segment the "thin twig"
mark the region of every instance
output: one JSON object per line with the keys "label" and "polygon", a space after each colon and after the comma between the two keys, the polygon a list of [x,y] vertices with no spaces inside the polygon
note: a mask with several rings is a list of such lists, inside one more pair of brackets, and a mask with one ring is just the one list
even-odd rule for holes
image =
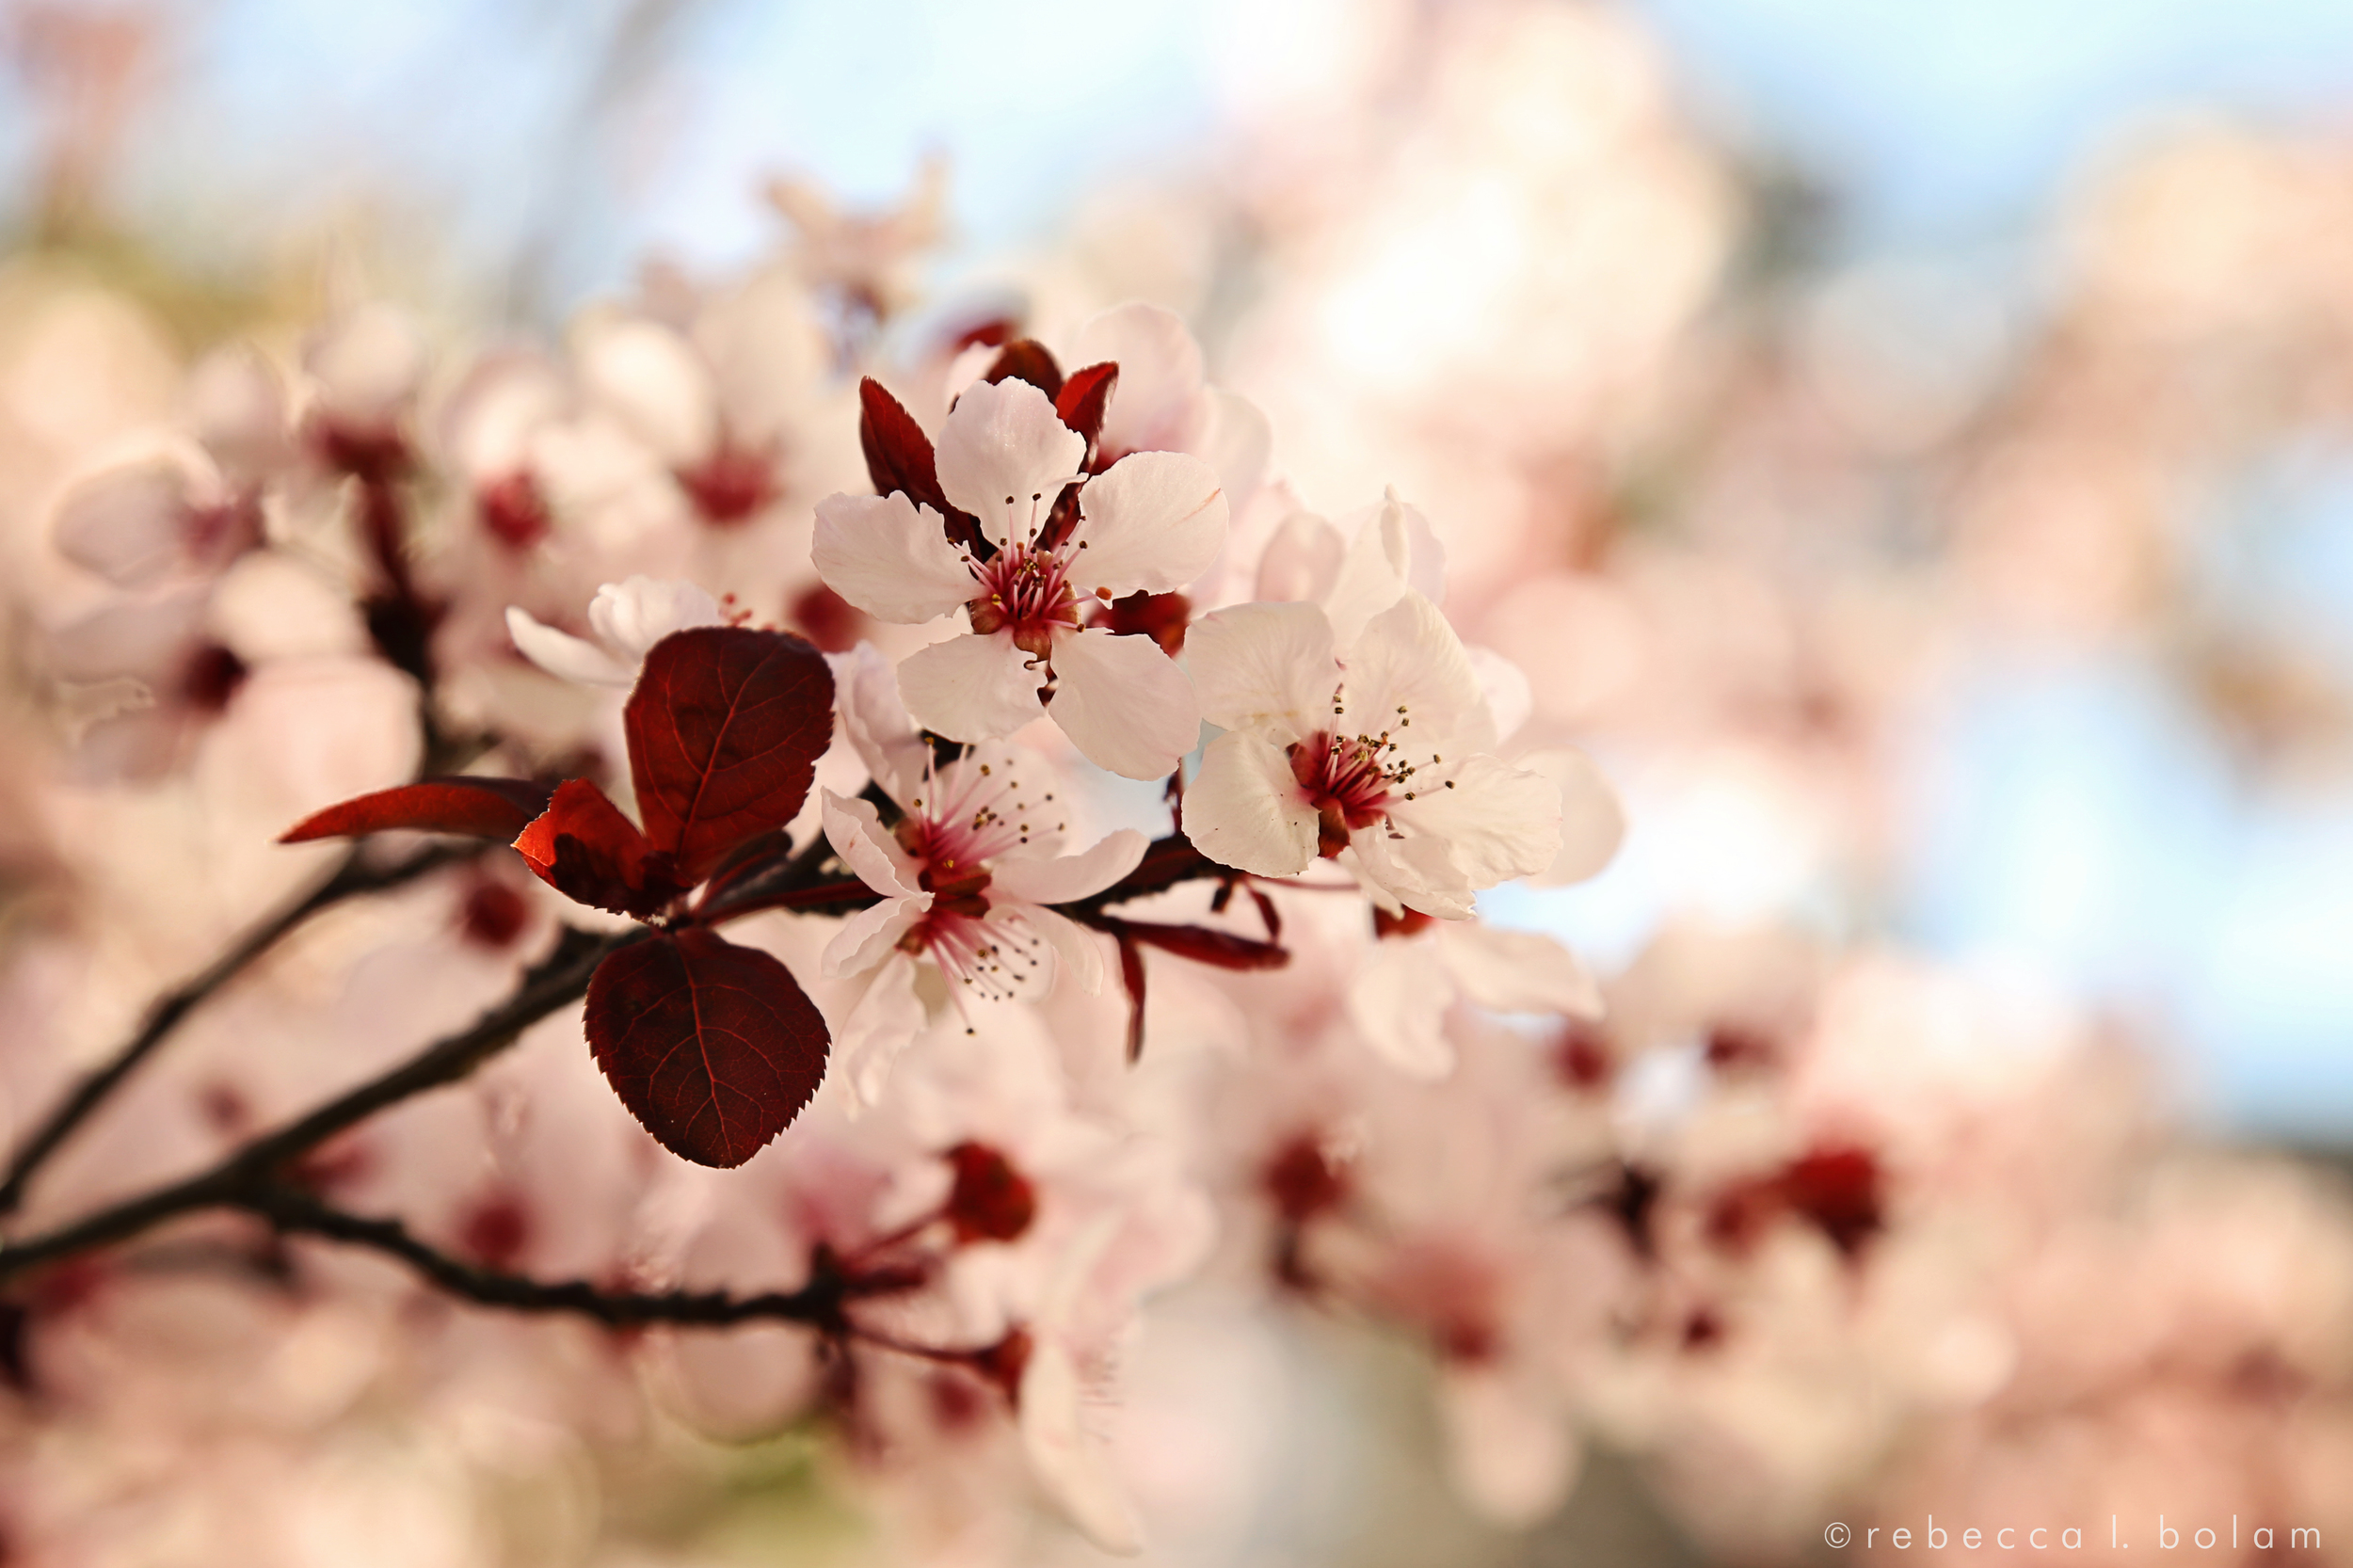
{"label": "thin twig", "polygon": [[253,927],[203,970],[156,1000],[137,1032],[104,1064],[90,1071],[22,1144],[0,1180],[0,1217],[19,1208],[34,1176],[67,1140],[175,1030],[195,1010],[312,917],[350,898],[400,886],[436,869],[480,854],[483,846],[460,843],[433,846],[390,867],[372,866],[356,845],[327,878]]}
{"label": "thin twig", "polygon": [[282,1170],[331,1137],[417,1094],[463,1079],[484,1061],[508,1047],[530,1026],[582,996],[598,963],[610,953],[655,935],[649,928],[641,927],[603,937],[568,928],[554,953],[529,972],[515,994],[467,1029],[436,1042],[400,1065],[278,1129],[249,1142],[206,1171],[137,1195],[58,1229],[0,1247],[0,1285],[47,1264],[130,1239],[167,1221],[205,1208],[248,1206],[255,1193],[279,1183]]}
{"label": "thin twig", "polygon": [[846,1333],[841,1308],[854,1288],[831,1282],[814,1283],[795,1291],[736,1296],[724,1291],[646,1292],[603,1288],[584,1278],[551,1282],[479,1266],[440,1251],[412,1235],[400,1221],[360,1216],[333,1208],[306,1192],[280,1184],[263,1184],[240,1195],[233,1205],[264,1220],[281,1234],[314,1236],[378,1252],[398,1259],[440,1290],[476,1304],[526,1313],[574,1313],[616,1328],[663,1323],[689,1326],[723,1327],[756,1320],[787,1321]]}

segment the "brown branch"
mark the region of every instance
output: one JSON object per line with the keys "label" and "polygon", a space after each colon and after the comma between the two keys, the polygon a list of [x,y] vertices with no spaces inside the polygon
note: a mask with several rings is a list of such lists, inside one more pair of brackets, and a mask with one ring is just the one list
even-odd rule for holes
{"label": "brown branch", "polygon": [[19,1208],[33,1177],[72,1133],[163,1044],[188,1016],[312,917],[347,899],[401,886],[440,867],[481,854],[482,845],[436,845],[392,866],[373,866],[356,845],[326,879],[250,929],[210,966],[156,1000],[137,1032],[104,1064],[88,1072],[20,1146],[0,1180],[0,1218]]}
{"label": "brown branch", "polygon": [[264,1219],[280,1235],[308,1235],[376,1251],[399,1260],[429,1283],[451,1295],[480,1305],[526,1313],[574,1313],[618,1329],[659,1323],[716,1328],[760,1320],[792,1322],[835,1332],[850,1332],[842,1314],[847,1299],[856,1293],[854,1282],[815,1281],[796,1291],[736,1296],[724,1291],[642,1292],[601,1288],[584,1278],[550,1282],[476,1265],[440,1251],[415,1237],[397,1220],[370,1218],[337,1209],[303,1191],[280,1184],[264,1184],[239,1195],[232,1205]]}
{"label": "brown branch", "polygon": [[257,1193],[280,1183],[283,1169],[331,1137],[417,1094],[463,1079],[484,1061],[513,1044],[525,1029],[584,995],[594,968],[606,955],[655,935],[649,928],[641,927],[605,936],[567,929],[553,954],[527,973],[516,993],[467,1029],[439,1040],[400,1065],[280,1128],[248,1143],[203,1172],[116,1204],[71,1224],[18,1242],[0,1244],[0,1285],[46,1265],[132,1238],[173,1218],[208,1208],[248,1207]]}

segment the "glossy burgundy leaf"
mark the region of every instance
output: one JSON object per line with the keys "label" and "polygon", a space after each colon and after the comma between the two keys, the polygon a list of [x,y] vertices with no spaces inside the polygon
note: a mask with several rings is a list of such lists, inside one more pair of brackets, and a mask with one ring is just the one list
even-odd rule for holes
{"label": "glossy burgundy leaf", "polygon": [[1050,351],[1034,339],[1019,338],[1005,344],[982,378],[985,382],[998,383],[1010,378],[1017,378],[1039,388],[1050,399],[1056,398],[1064,386],[1064,376]]}
{"label": "glossy burgundy leaf", "polygon": [[767,1144],[804,1110],[824,1078],[830,1040],[823,1018],[786,968],[771,955],[728,942],[705,927],[692,927],[627,947],[606,958],[591,978],[586,996],[585,1031],[596,1062],[623,1103],[661,1144],[686,1160],[721,1168],[738,1166]]}
{"label": "glossy burgundy leaf", "polygon": [[810,788],[816,760],[832,739],[833,680],[825,661],[808,642],[786,633],[733,627],[702,627],[673,633],[652,648],[623,713],[637,802],[648,840],[675,856],[680,873],[689,885],[701,881],[748,840],[792,822]]}
{"label": "glossy burgundy leaf", "polygon": [[509,840],[546,808],[551,792],[547,786],[520,779],[447,776],[372,792],[314,812],[282,835],[280,843],[294,843],[395,830],[433,832]]}
{"label": "glossy burgundy leaf", "polygon": [[933,444],[921,427],[890,392],[871,376],[861,379],[859,438],[871,478],[877,495],[904,492],[920,504],[946,513],[950,509],[937,481]]}
{"label": "glossy burgundy leaf", "polygon": [[1117,364],[1107,361],[1075,370],[1064,382],[1055,398],[1057,414],[1069,428],[1086,439],[1091,455],[1098,440],[1118,376]]}
{"label": "glossy burgundy leaf", "polygon": [[598,787],[585,779],[571,779],[557,788],[547,810],[525,826],[512,843],[532,870],[545,881],[577,902],[609,911],[641,917],[651,916],[686,890],[672,856],[658,850]]}

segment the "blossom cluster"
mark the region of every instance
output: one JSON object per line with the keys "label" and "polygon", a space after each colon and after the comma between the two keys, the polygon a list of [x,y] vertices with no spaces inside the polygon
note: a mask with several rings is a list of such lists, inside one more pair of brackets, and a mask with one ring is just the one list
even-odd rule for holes
{"label": "blossom cluster", "polygon": [[[941,224],[937,168],[896,212],[850,214],[801,183],[770,190],[794,238],[741,277],[656,272],[545,344],[483,340],[360,290],[183,360],[126,296],[33,268],[0,278],[0,501],[13,652],[1,756],[0,1557],[47,1561],[735,1561],[748,1534],[892,1563],[1254,1560],[1273,1535],[1402,1530],[1297,1346],[1406,1347],[1437,1418],[1432,1464],[1471,1515],[1525,1529],[1629,1467],[1672,1528],[1730,1560],[1799,1560],[1837,1513],[2280,1510],[2353,1543],[2335,1481],[2353,1439],[2353,1208],[2302,1166],[2184,1151],[2118,1032],[2050,993],[1865,937],[1901,850],[1892,756],[1960,653],[2006,625],[2125,639],[2164,621],[2182,530],[2143,500],[2250,437],[2200,417],[2219,378],[2316,419],[2343,360],[2326,266],[2250,307],[2180,236],[2174,184],[2255,186],[2228,254],[2294,250],[2295,214],[2343,193],[2309,162],[2210,139],[2131,177],[2093,225],[2063,328],[1986,418],[1864,377],[1817,310],[1789,344],[1745,340],[1706,311],[1736,239],[1735,175],[1673,113],[1647,43],[1597,8],[1368,4],[1360,56],[1257,83],[1254,147],[1217,193],[1163,191],[1038,267],[1023,306],[925,301],[913,280]],[[1869,509],[1878,476],[1922,455],[1961,431],[1945,595]],[[1633,818],[1615,897],[1651,903],[1593,968],[1562,939]],[[2250,733],[2317,755],[2305,713],[2267,683],[2236,691]],[[1215,278],[1196,231],[1250,234],[1257,286]]]}

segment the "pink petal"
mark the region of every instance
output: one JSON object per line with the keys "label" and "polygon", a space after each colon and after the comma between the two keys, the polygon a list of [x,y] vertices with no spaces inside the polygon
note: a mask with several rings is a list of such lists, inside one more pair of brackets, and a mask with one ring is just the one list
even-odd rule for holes
{"label": "pink petal", "polygon": [[1057,857],[1007,855],[991,864],[993,888],[1036,904],[1056,904],[1087,898],[1117,883],[1138,865],[1148,843],[1144,835],[1133,829],[1121,829],[1106,837],[1081,854]]}
{"label": "pink petal", "polygon": [[880,823],[878,811],[868,800],[843,797],[827,789],[823,793],[822,823],[828,840],[846,865],[875,891],[896,898],[913,898],[921,894],[919,869]]}
{"label": "pink petal", "polygon": [[185,464],[165,456],[95,472],[70,490],[57,508],[53,537],[65,557],[121,587],[147,587],[186,566],[193,479]]}
{"label": "pink petal", "polygon": [[618,583],[600,585],[586,613],[592,629],[621,661],[640,665],[653,646],[677,631],[723,623],[717,602],[710,594],[691,582],[651,579],[640,573]]}
{"label": "pink petal", "polygon": [[1057,691],[1049,710],[1059,726],[1083,755],[1110,772],[1139,780],[1163,777],[1199,742],[1199,705],[1189,678],[1149,637],[1087,630],[1057,640],[1052,657]]}
{"label": "pink petal", "polygon": [[974,596],[978,586],[962,555],[946,541],[941,517],[929,507],[920,507],[901,491],[886,497],[836,494],[817,504],[812,559],[822,579],[845,600],[882,621],[919,625],[950,612]]}
{"label": "pink petal", "polygon": [[1377,733],[1407,721],[1397,732],[1401,750],[1418,762],[1432,754],[1490,750],[1495,738],[1474,666],[1450,624],[1427,598],[1410,590],[1369,622],[1353,648],[1345,649],[1347,675],[1344,696],[1348,730]]}
{"label": "pink petal", "polygon": [[894,666],[871,643],[861,642],[850,653],[826,656],[834,675],[840,728],[871,777],[895,801],[904,808],[910,792],[924,773],[930,753],[904,708]]}
{"label": "pink petal", "polygon": [[1131,455],[1085,485],[1079,494],[1083,520],[1073,536],[1075,547],[1069,553],[1072,582],[1083,595],[1102,586],[1117,596],[1133,591],[1168,592],[1184,587],[1211,565],[1225,543],[1229,510],[1213,471],[1198,459],[1179,453],[1148,452]]}
{"label": "pink petal", "polygon": [[1045,907],[1030,906],[1020,910],[1024,922],[1051,945],[1072,982],[1087,994],[1099,994],[1105,976],[1100,936],[1064,916]]}
{"label": "pink petal", "polygon": [[822,959],[824,975],[832,980],[858,973],[880,964],[897,950],[899,941],[929,909],[932,895],[925,893],[911,898],[888,900],[853,915],[828,943]]}
{"label": "pink petal", "polygon": [[1048,1495],[1099,1549],[1122,1555],[1134,1555],[1142,1551],[1142,1536],[1132,1510],[1112,1472],[1104,1445],[1082,1428],[1081,1387],[1075,1364],[1061,1345],[1046,1340],[1035,1345],[1023,1373],[1017,1400],[1019,1431],[1032,1471]]}
{"label": "pink petal", "polygon": [[1561,790],[1561,844],[1550,864],[1532,878],[1541,886],[1559,886],[1582,881],[1598,873],[1613,858],[1624,839],[1626,825],[1623,807],[1613,786],[1588,757],[1573,748],[1560,747],[1527,754],[1517,760],[1520,767],[1542,774]]}
{"label": "pink petal", "polygon": [[920,727],[955,741],[973,742],[1000,738],[1037,717],[1040,707],[1036,694],[1045,678],[1005,632],[984,636],[966,633],[921,649],[900,663],[898,682],[909,714]]}
{"label": "pink petal", "polygon": [[1453,774],[1454,788],[1422,789],[1414,800],[1395,802],[1390,815],[1415,834],[1431,836],[1445,842],[1449,857],[1474,888],[1545,871],[1557,854],[1561,840],[1561,806],[1558,789],[1541,775],[1514,768],[1489,755],[1473,755]]}
{"label": "pink petal", "polygon": [[1200,771],[1188,787],[1183,801],[1184,833],[1201,853],[1219,863],[1264,876],[1294,876],[1309,868],[1318,855],[1318,813],[1302,795],[1286,752],[1255,734],[1238,731],[1218,738],[1206,750]]}
{"label": "pink petal", "polygon": [[1457,1058],[1443,1031],[1445,1016],[1457,992],[1433,943],[1417,937],[1377,941],[1348,989],[1346,1003],[1350,1017],[1368,1045],[1400,1072],[1422,1080],[1441,1080],[1452,1071]]}
{"label": "pink petal", "polygon": [[1205,408],[1202,353],[1181,317],[1160,306],[1132,302],[1104,312],[1080,327],[1071,363],[1082,365],[1111,360],[1119,364],[1119,377],[1099,439],[1104,451],[1120,454],[1149,450],[1192,450],[1202,430]]}
{"label": "pink petal", "polygon": [[936,473],[945,496],[953,505],[977,517],[986,536],[995,544],[1029,540],[1042,525],[1063,486],[1078,476],[1085,456],[1085,440],[1062,423],[1047,394],[1025,381],[1011,378],[996,383],[976,383],[963,392],[942,424],[936,449]]}
{"label": "pink petal", "polygon": [[1436,950],[1465,996],[1480,1006],[1500,1012],[1539,1012],[1597,1020],[1603,1014],[1603,1000],[1597,984],[1574,953],[1553,938],[1538,933],[1502,929],[1475,922],[1444,925],[1435,932]]}
{"label": "pink petal", "polygon": [[629,687],[635,680],[635,666],[622,663],[591,643],[545,625],[519,607],[509,606],[505,616],[510,635],[517,648],[532,663],[556,678],[585,684]]}
{"label": "pink petal", "polygon": [[1188,632],[1184,657],[1207,720],[1226,729],[1261,731],[1288,744],[1329,724],[1333,694],[1340,681],[1330,626],[1322,612],[1312,604],[1249,604],[1220,611],[1198,621]]}

